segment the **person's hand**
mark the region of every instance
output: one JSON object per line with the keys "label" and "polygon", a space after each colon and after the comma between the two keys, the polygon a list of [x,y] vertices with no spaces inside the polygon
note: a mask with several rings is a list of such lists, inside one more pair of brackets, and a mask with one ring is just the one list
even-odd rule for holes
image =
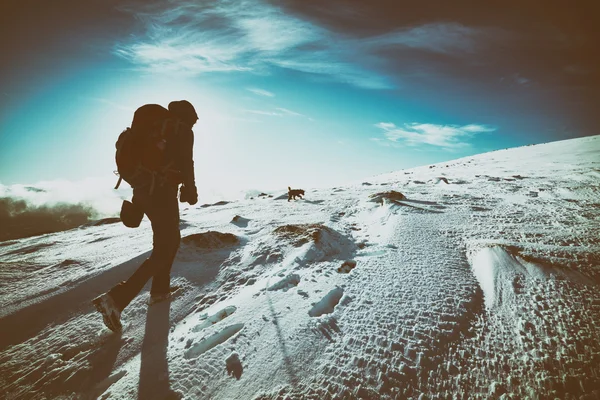
{"label": "person's hand", "polygon": [[180,195],[179,199],[181,203],[186,202],[190,205],[194,205],[197,203],[198,199],[197,189],[196,186],[181,186],[180,191]]}

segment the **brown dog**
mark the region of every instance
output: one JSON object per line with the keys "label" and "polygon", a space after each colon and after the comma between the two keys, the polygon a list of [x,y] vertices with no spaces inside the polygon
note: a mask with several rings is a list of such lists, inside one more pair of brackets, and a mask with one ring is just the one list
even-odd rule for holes
{"label": "brown dog", "polygon": [[296,197],[300,197],[302,200],[304,193],[305,195],[305,191],[301,189],[291,189],[291,187],[288,187],[288,202],[292,199],[296,200]]}

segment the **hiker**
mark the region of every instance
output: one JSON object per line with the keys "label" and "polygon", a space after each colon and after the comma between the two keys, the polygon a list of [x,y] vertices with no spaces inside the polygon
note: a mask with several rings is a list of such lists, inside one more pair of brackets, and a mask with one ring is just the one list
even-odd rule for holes
{"label": "hiker", "polygon": [[[141,155],[135,173],[123,174],[119,168],[120,176],[117,188],[123,177],[133,188],[133,198],[131,203],[125,202],[120,215],[127,226],[138,226],[144,214],[150,219],[153,233],[153,248],[151,254],[131,276],[128,280],[118,284],[106,293],[92,300],[98,311],[102,313],[105,325],[114,332],[121,332],[120,313],[138,295],[149,279],[152,279],[149,305],[169,299],[174,288],[170,287],[170,274],[173,262],[180,244],[178,189],[181,183],[179,201],[194,205],[198,199],[193,166],[193,133],[192,128],[198,119],[194,106],[186,101],[175,101],[168,104],[168,110],[158,105],[145,105],[136,110],[130,130],[138,135],[153,130],[160,133],[153,134],[154,141],[151,146],[145,146],[150,149]],[[133,225],[128,225],[127,220],[136,213],[140,213]],[[119,142],[117,142],[117,165],[119,165]]]}

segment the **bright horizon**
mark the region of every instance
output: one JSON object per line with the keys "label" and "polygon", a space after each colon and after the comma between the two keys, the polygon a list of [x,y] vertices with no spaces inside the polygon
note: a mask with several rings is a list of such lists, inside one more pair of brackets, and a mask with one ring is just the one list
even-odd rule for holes
{"label": "bright horizon", "polygon": [[[589,50],[595,36],[583,19],[575,30],[569,18],[583,17],[572,9],[558,10],[553,14],[537,16],[536,10],[508,6],[499,14],[478,7],[464,12],[415,6],[409,11],[388,5],[370,8],[354,1],[333,2],[325,8],[306,2],[286,2],[280,5],[259,1],[242,5],[226,1],[198,4],[188,1],[149,5],[113,1],[83,5],[68,0],[50,9],[13,5],[4,16],[21,22],[14,32],[6,23],[2,37],[21,37],[18,41],[6,42],[7,61],[0,68],[3,84],[0,99],[0,184],[7,186],[53,181],[113,180],[115,142],[121,130],[130,125],[134,110],[143,104],[156,103],[166,106],[170,101],[188,99],[196,108],[200,118],[194,129],[197,182],[200,192],[229,193],[236,190],[335,186],[382,173],[454,159],[493,150],[597,134],[598,121],[593,110],[597,60]],[[533,17],[540,29],[533,31],[527,21],[513,21],[516,12]]]}

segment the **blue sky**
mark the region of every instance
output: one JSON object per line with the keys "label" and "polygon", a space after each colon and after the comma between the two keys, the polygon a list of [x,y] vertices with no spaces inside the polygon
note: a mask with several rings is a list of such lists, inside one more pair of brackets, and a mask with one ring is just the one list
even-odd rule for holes
{"label": "blue sky", "polygon": [[234,1],[141,3],[92,0],[84,5],[63,0],[46,9],[31,0],[11,7],[2,26],[3,47],[8,60],[0,69],[0,183],[6,185],[63,179],[70,180],[108,176],[114,171],[114,144],[121,130],[130,124],[134,109],[149,102],[166,105],[173,100],[187,99],[195,105],[200,118],[195,128],[195,152],[198,186],[260,188],[333,186],[377,174],[503,148],[596,134],[598,125],[593,106],[596,100],[597,64],[590,51],[595,39],[582,15],[559,9],[541,16],[537,9],[506,6],[502,11],[461,7],[460,0],[451,11],[440,2],[438,9],[408,2],[405,9],[385,1],[368,6],[359,1],[303,2]]}

